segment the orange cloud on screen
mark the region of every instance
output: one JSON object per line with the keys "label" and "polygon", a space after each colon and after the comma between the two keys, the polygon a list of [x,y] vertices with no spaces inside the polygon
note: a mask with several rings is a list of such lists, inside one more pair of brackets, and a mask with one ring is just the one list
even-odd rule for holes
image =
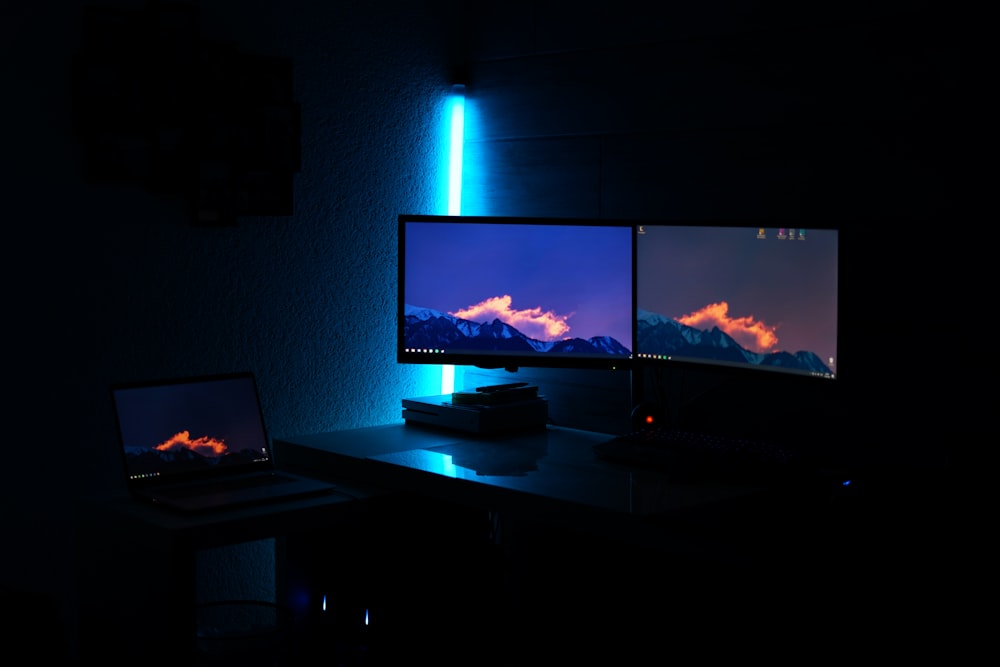
{"label": "orange cloud on screen", "polygon": [[710,304],[695,312],[682,316],[677,319],[681,323],[698,329],[707,330],[715,326],[726,333],[743,346],[753,351],[760,352],[770,351],[777,345],[778,339],[775,333],[777,327],[768,325],[756,319],[751,315],[742,317],[730,317],[728,312],[729,306],[727,302],[723,301]]}
{"label": "orange cloud on screen", "polygon": [[516,328],[527,336],[539,340],[549,341],[565,338],[571,327],[565,321],[573,315],[559,315],[549,311],[543,311],[541,307],[525,309],[512,309],[512,297],[508,295],[487,298],[479,303],[449,314],[464,319],[480,322],[489,322],[496,318]]}
{"label": "orange cloud on screen", "polygon": [[228,448],[224,441],[206,436],[198,438],[192,439],[189,431],[185,430],[177,433],[160,444],[155,446],[155,449],[162,451],[174,450],[183,448],[191,450],[207,456],[219,456],[225,453]]}

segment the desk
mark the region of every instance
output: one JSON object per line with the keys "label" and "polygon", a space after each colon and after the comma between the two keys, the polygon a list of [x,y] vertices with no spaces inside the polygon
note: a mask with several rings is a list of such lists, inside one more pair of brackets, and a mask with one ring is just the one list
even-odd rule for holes
{"label": "desk", "polygon": [[[804,612],[801,600],[778,602],[784,594],[799,595],[793,581],[801,569],[815,567],[810,559],[823,526],[817,518],[826,492],[821,483],[781,489],[721,484],[678,484],[662,473],[601,461],[591,448],[608,435],[551,426],[541,430],[499,437],[479,437],[403,423],[375,427],[278,439],[274,448],[284,464],[316,476],[332,474],[374,485],[413,498],[433,498],[443,503],[485,510],[501,546],[507,599],[498,604],[509,623],[502,634],[522,641],[520,650],[538,650],[530,638],[545,636],[551,654],[565,661],[567,644],[646,632],[661,642],[666,611],[670,610],[670,628],[681,635],[705,622],[720,631],[726,614],[744,617],[763,595],[774,608]],[[452,582],[457,578],[444,574],[452,560],[444,558],[429,571]],[[417,548],[424,548],[433,538],[410,536]],[[553,620],[558,618],[567,632],[556,636]],[[579,644],[582,659],[592,644]],[[407,562],[410,554],[403,550],[399,560]],[[467,585],[481,592],[481,581]],[[771,611],[765,620],[777,620]]]}
{"label": "desk", "polygon": [[[415,493],[543,522],[601,537],[663,550],[717,550],[711,529],[731,530],[736,515],[744,522],[753,517],[755,532],[765,523],[784,524],[802,509],[800,497],[787,503],[788,488],[776,494],[773,488],[708,482],[693,484],[674,483],[665,472],[600,461],[591,448],[609,435],[552,426],[537,431],[485,437],[403,423],[302,436],[275,441],[276,453],[286,465],[312,475],[335,474],[391,490]],[[794,489],[794,493],[826,493],[826,487],[811,484]],[[733,536],[720,533],[715,537],[730,540]],[[691,536],[696,527],[697,540]]]}

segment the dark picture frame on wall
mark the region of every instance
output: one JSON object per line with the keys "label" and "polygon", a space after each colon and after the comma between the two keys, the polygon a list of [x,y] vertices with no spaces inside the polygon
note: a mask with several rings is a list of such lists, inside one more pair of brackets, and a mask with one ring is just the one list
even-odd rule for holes
{"label": "dark picture frame on wall", "polygon": [[301,108],[294,98],[293,62],[287,57],[243,53],[234,43],[201,39],[197,8],[189,5],[151,5],[139,11],[96,6],[85,8],[83,45],[74,62],[74,112],[76,129],[83,143],[86,178],[97,183],[142,183],[154,192],[178,194],[188,199],[193,223],[200,225],[233,225],[242,216],[290,216],[293,212],[294,175],[301,169]]}

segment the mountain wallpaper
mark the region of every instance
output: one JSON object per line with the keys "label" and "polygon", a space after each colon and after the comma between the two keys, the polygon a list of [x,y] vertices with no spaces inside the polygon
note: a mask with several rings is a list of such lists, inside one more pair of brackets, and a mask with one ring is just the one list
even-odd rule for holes
{"label": "mountain wallpaper", "polygon": [[732,337],[715,326],[704,330],[689,326],[670,318],[649,311],[639,310],[637,324],[637,348],[644,350],[657,350],[660,355],[684,358],[695,358],[715,361],[799,370],[815,374],[832,375],[832,371],[817,354],[810,351],[753,352],[743,347]]}
{"label": "mountain wallpaper", "polygon": [[632,287],[632,227],[618,225],[572,224],[562,220],[530,223],[493,218],[465,220],[457,218],[450,220],[408,220],[401,229],[403,245],[399,299],[403,349],[416,350],[444,350],[450,353],[495,353],[498,358],[505,355],[574,356],[629,357],[633,334]]}
{"label": "mountain wallpaper", "polygon": [[610,336],[596,336],[585,339],[572,337],[553,341],[542,341],[527,336],[516,328],[495,318],[491,321],[478,323],[434,310],[406,305],[404,313],[404,333],[405,347],[411,349],[443,349],[451,351],[490,351],[520,353],[612,355],[626,357],[631,353],[628,346]]}
{"label": "mountain wallpaper", "polygon": [[833,378],[838,370],[839,234],[836,229],[705,225],[650,225],[643,225],[636,237],[636,336],[634,354],[640,360],[666,358],[743,365]]}
{"label": "mountain wallpaper", "polygon": [[251,448],[246,448],[238,451],[228,450],[216,453],[208,453],[187,447],[167,449],[135,447],[125,449],[127,469],[130,476],[148,476],[169,474],[222,466],[245,465],[266,458],[265,453]]}

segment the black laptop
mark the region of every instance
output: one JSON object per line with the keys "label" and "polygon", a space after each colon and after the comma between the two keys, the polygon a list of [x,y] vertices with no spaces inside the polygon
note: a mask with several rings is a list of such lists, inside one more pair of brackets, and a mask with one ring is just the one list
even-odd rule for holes
{"label": "black laptop", "polygon": [[113,385],[111,391],[128,488],[134,497],[173,509],[194,512],[267,502],[334,491],[335,484],[280,470],[276,467],[261,407],[255,376],[248,371],[227,374],[159,380]]}

